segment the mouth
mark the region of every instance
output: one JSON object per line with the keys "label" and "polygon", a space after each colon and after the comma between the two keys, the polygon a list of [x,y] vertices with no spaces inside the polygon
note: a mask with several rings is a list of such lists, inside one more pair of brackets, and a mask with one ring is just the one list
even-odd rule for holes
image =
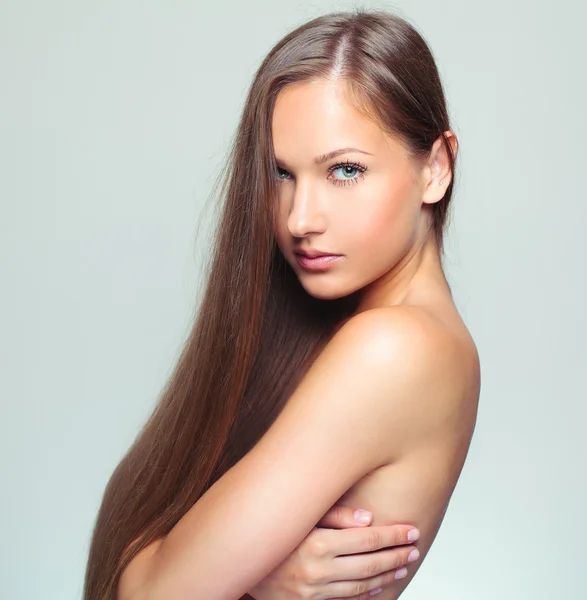
{"label": "mouth", "polygon": [[294,254],[304,256],[308,258],[317,258],[323,256],[341,256],[334,253],[327,252],[316,250],[303,250],[294,250]]}
{"label": "mouth", "polygon": [[313,271],[323,271],[329,269],[332,265],[344,257],[340,255],[317,253],[313,256],[309,256],[307,253],[295,252],[295,256],[299,264],[306,269]]}

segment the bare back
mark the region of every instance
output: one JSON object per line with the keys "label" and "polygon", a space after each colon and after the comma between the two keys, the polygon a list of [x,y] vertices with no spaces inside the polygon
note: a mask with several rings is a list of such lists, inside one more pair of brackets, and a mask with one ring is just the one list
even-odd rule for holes
{"label": "bare back", "polygon": [[[418,301],[414,295],[405,302],[423,313],[422,323],[431,323],[433,327],[442,327],[444,338],[459,349],[454,371],[445,375],[459,392],[442,402],[450,402],[450,410],[439,406],[438,414],[444,416],[435,424],[433,415],[427,415],[426,420],[434,425],[426,427],[427,434],[424,440],[408,435],[401,454],[390,455],[387,463],[370,472],[348,489],[337,503],[370,510],[374,516],[372,525],[386,525],[398,523],[413,524],[421,530],[421,537],[415,544],[420,551],[421,559],[408,568],[408,576],[387,587],[379,596],[382,600],[395,600],[410,582],[434,540],[463,466],[474,428],[479,392],[479,369],[476,348],[451,299],[438,292],[421,296],[426,302]],[[121,581],[125,590],[132,590],[133,582],[140,580],[149,568],[149,561],[162,540],[156,540],[135,557]],[[426,406],[438,406],[439,402],[427,402]],[[130,592],[126,592],[120,597],[129,597]],[[389,448],[398,446],[391,443]]]}
{"label": "bare back", "polygon": [[366,475],[339,499],[338,504],[369,510],[373,515],[372,526],[389,525],[399,523],[416,525],[421,531],[420,539],[415,543],[420,552],[420,559],[408,567],[408,574],[404,579],[396,581],[377,596],[383,600],[395,600],[407,586],[422,563],[438,532],[467,455],[476,420],[480,386],[479,360],[476,348],[472,339],[450,298],[445,295],[431,294],[425,302],[413,299],[413,305],[424,309],[450,331],[459,346],[462,357],[451,376],[455,382],[455,395],[451,400],[454,418],[449,421],[439,419],[438,425],[426,439],[413,439],[410,447],[405,449],[400,456],[390,456],[389,463]]}

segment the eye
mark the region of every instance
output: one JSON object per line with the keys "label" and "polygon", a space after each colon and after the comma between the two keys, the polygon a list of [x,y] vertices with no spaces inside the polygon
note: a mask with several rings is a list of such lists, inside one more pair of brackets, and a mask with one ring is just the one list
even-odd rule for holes
{"label": "eye", "polygon": [[[341,171],[341,178],[334,177],[334,178],[329,177],[333,184],[341,186],[342,185],[347,185],[351,183],[358,183],[360,179],[364,178],[367,168],[367,167],[357,162],[343,161],[345,162],[339,162],[329,167],[328,172],[329,174],[337,171]],[[277,166],[276,178],[278,182],[287,181],[291,176],[289,172],[281,167]]]}
{"label": "eye", "polygon": [[367,167],[359,163],[347,161],[337,163],[329,168],[329,173],[333,173],[340,170],[342,177],[332,179],[333,184],[338,185],[347,185],[353,183],[358,183],[360,179],[364,178],[367,168]]}
{"label": "eye", "polygon": [[277,169],[277,175],[276,177],[278,181],[286,180],[287,178],[282,176],[282,174],[290,175],[289,174],[285,169],[283,169],[278,166]]}

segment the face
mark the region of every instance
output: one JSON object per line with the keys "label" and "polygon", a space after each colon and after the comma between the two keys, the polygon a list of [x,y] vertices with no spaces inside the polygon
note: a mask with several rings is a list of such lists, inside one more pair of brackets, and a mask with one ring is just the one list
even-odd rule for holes
{"label": "face", "polygon": [[[330,299],[344,296],[385,279],[414,243],[421,227],[423,185],[402,144],[382,131],[376,123],[363,115],[345,100],[341,83],[319,80],[290,85],[283,89],[276,100],[272,123],[274,151],[277,162],[278,196],[275,219],[275,231],[279,248],[296,273],[306,291],[317,298]],[[339,256],[336,260],[321,259],[326,265],[300,263],[297,256],[298,251],[316,251]]]}

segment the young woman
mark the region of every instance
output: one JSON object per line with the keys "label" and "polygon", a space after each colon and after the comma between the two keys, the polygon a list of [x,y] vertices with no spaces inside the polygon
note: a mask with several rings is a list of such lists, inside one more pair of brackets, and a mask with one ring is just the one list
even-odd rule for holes
{"label": "young woman", "polygon": [[[475,424],[480,387],[479,357],[473,341],[456,308],[442,268],[443,234],[453,187],[457,141],[450,129],[441,81],[430,48],[411,25],[390,13],[358,11],[316,17],[283,38],[269,53],[253,78],[221,191],[225,200],[198,318],[158,406],[114,472],[106,488],[92,538],[85,583],[85,600],[234,600],[249,594],[256,599],[365,598],[380,587],[380,599],[396,599],[413,577],[436,536],[466,457]],[[332,506],[367,508],[374,517],[370,528],[333,521]],[[394,578],[414,547],[421,556],[403,579]],[[416,545],[406,537],[413,525],[421,532]]]}

